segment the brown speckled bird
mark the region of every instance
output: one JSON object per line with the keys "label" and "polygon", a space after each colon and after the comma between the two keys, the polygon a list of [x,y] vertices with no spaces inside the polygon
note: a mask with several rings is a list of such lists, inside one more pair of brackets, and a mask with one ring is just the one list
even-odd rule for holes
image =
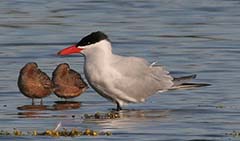
{"label": "brown speckled bird", "polygon": [[82,93],[85,92],[88,87],[86,83],[82,80],[81,75],[77,72],[69,68],[71,67],[66,63],[62,63],[57,66],[52,75],[52,79],[54,86],[54,92],[58,97],[66,99],[73,98],[78,96]]}
{"label": "brown speckled bird", "polygon": [[37,63],[33,62],[29,62],[31,63],[27,63],[20,71],[18,79],[18,86],[21,93],[27,97],[32,98],[32,103],[34,106],[34,98],[40,98],[41,100],[41,105],[42,103],[42,98],[43,98],[51,94],[52,92],[53,85],[51,80],[46,73],[42,72],[38,67]]}

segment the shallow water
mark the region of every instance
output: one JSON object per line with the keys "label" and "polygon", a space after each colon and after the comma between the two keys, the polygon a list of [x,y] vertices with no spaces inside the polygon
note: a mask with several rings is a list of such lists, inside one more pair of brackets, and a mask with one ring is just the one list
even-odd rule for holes
{"label": "shallow water", "polygon": [[[58,122],[62,121],[62,126],[66,128],[76,127],[80,129],[89,128],[104,131],[111,131],[113,136],[82,137],[70,138],[61,136],[61,140],[140,140],[222,140],[236,140],[240,139],[227,134],[234,130],[240,131],[239,81],[240,59],[240,2],[236,0],[210,0],[195,1],[191,0],[145,1],[111,1],[99,0],[72,1],[66,2],[62,0],[54,2],[45,0],[35,2],[26,0],[19,1],[12,0],[0,2],[0,77],[0,129],[12,131],[13,127],[25,131],[37,130],[41,131],[55,127]],[[31,100],[23,96],[19,91],[16,84],[19,71],[24,64],[32,61],[37,62],[41,69],[50,75],[58,63],[68,62],[74,69],[83,74],[83,59],[79,54],[66,57],[60,57],[55,54],[61,49],[79,41],[83,36],[97,30],[101,30],[108,34],[113,44],[113,51],[118,54],[129,56],[137,56],[145,58],[150,62],[157,61],[176,75],[197,74],[198,78],[195,82],[210,82],[212,86],[190,90],[170,91],[163,94],[157,94],[149,98],[145,103],[128,105],[120,113],[122,118],[111,120],[88,120],[82,118],[84,114],[92,114],[98,112],[107,113],[116,106],[99,96],[91,89],[81,96],[74,99],[75,103],[64,105],[57,96],[52,95],[44,99],[44,106],[31,107]],[[41,136],[37,137],[27,136],[21,137],[1,136],[1,140],[55,140],[56,138]]]}

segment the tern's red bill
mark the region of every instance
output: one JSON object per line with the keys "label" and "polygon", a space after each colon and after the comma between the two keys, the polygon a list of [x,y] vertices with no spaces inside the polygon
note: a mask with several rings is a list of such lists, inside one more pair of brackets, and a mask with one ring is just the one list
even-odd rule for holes
{"label": "tern's red bill", "polygon": [[79,53],[82,52],[80,51],[84,49],[80,48],[79,48],[75,45],[68,47],[63,49],[58,52],[58,55],[67,55],[75,53]]}

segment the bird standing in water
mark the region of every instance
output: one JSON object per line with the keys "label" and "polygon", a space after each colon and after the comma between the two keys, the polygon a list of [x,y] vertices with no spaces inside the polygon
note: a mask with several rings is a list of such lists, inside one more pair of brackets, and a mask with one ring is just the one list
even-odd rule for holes
{"label": "bird standing in water", "polygon": [[38,67],[37,63],[33,62],[29,62],[31,63],[27,63],[20,71],[18,79],[18,86],[21,93],[27,97],[31,98],[32,100],[32,105],[34,105],[34,98],[40,98],[41,100],[41,104],[42,106],[43,102],[42,98],[49,96],[52,92],[52,82],[51,80],[46,73],[42,72]]}
{"label": "bird standing in water", "polygon": [[54,92],[58,97],[66,99],[73,98],[78,96],[84,92],[85,92],[88,87],[86,83],[82,79],[80,74],[72,69],[70,69],[70,67],[67,63],[63,63],[58,65],[52,74],[52,79],[54,86]]}
{"label": "bird standing in water", "polygon": [[136,57],[130,57],[122,56],[112,53],[112,48],[111,43],[107,35],[100,31],[98,31],[90,34],[81,39],[78,43],[74,45],[64,49],[58,52],[59,55],[66,55],[74,53],[82,53],[85,59],[84,67],[84,71],[86,78],[88,82],[100,95],[109,100],[117,104],[117,110],[121,110],[123,105],[129,103],[135,103],[144,102],[146,98],[158,92],[162,92],[180,87],[193,87],[206,86],[204,85],[191,83],[187,84],[186,82],[190,81],[196,77],[196,75],[187,76],[179,78],[174,78],[162,67],[158,65],[148,63],[145,59]]}

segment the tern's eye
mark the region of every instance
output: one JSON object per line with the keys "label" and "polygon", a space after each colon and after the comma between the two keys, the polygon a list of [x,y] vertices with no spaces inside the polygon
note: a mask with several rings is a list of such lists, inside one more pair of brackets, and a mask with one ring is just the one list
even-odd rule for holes
{"label": "tern's eye", "polygon": [[92,44],[90,43],[92,42],[87,42],[88,45]]}

